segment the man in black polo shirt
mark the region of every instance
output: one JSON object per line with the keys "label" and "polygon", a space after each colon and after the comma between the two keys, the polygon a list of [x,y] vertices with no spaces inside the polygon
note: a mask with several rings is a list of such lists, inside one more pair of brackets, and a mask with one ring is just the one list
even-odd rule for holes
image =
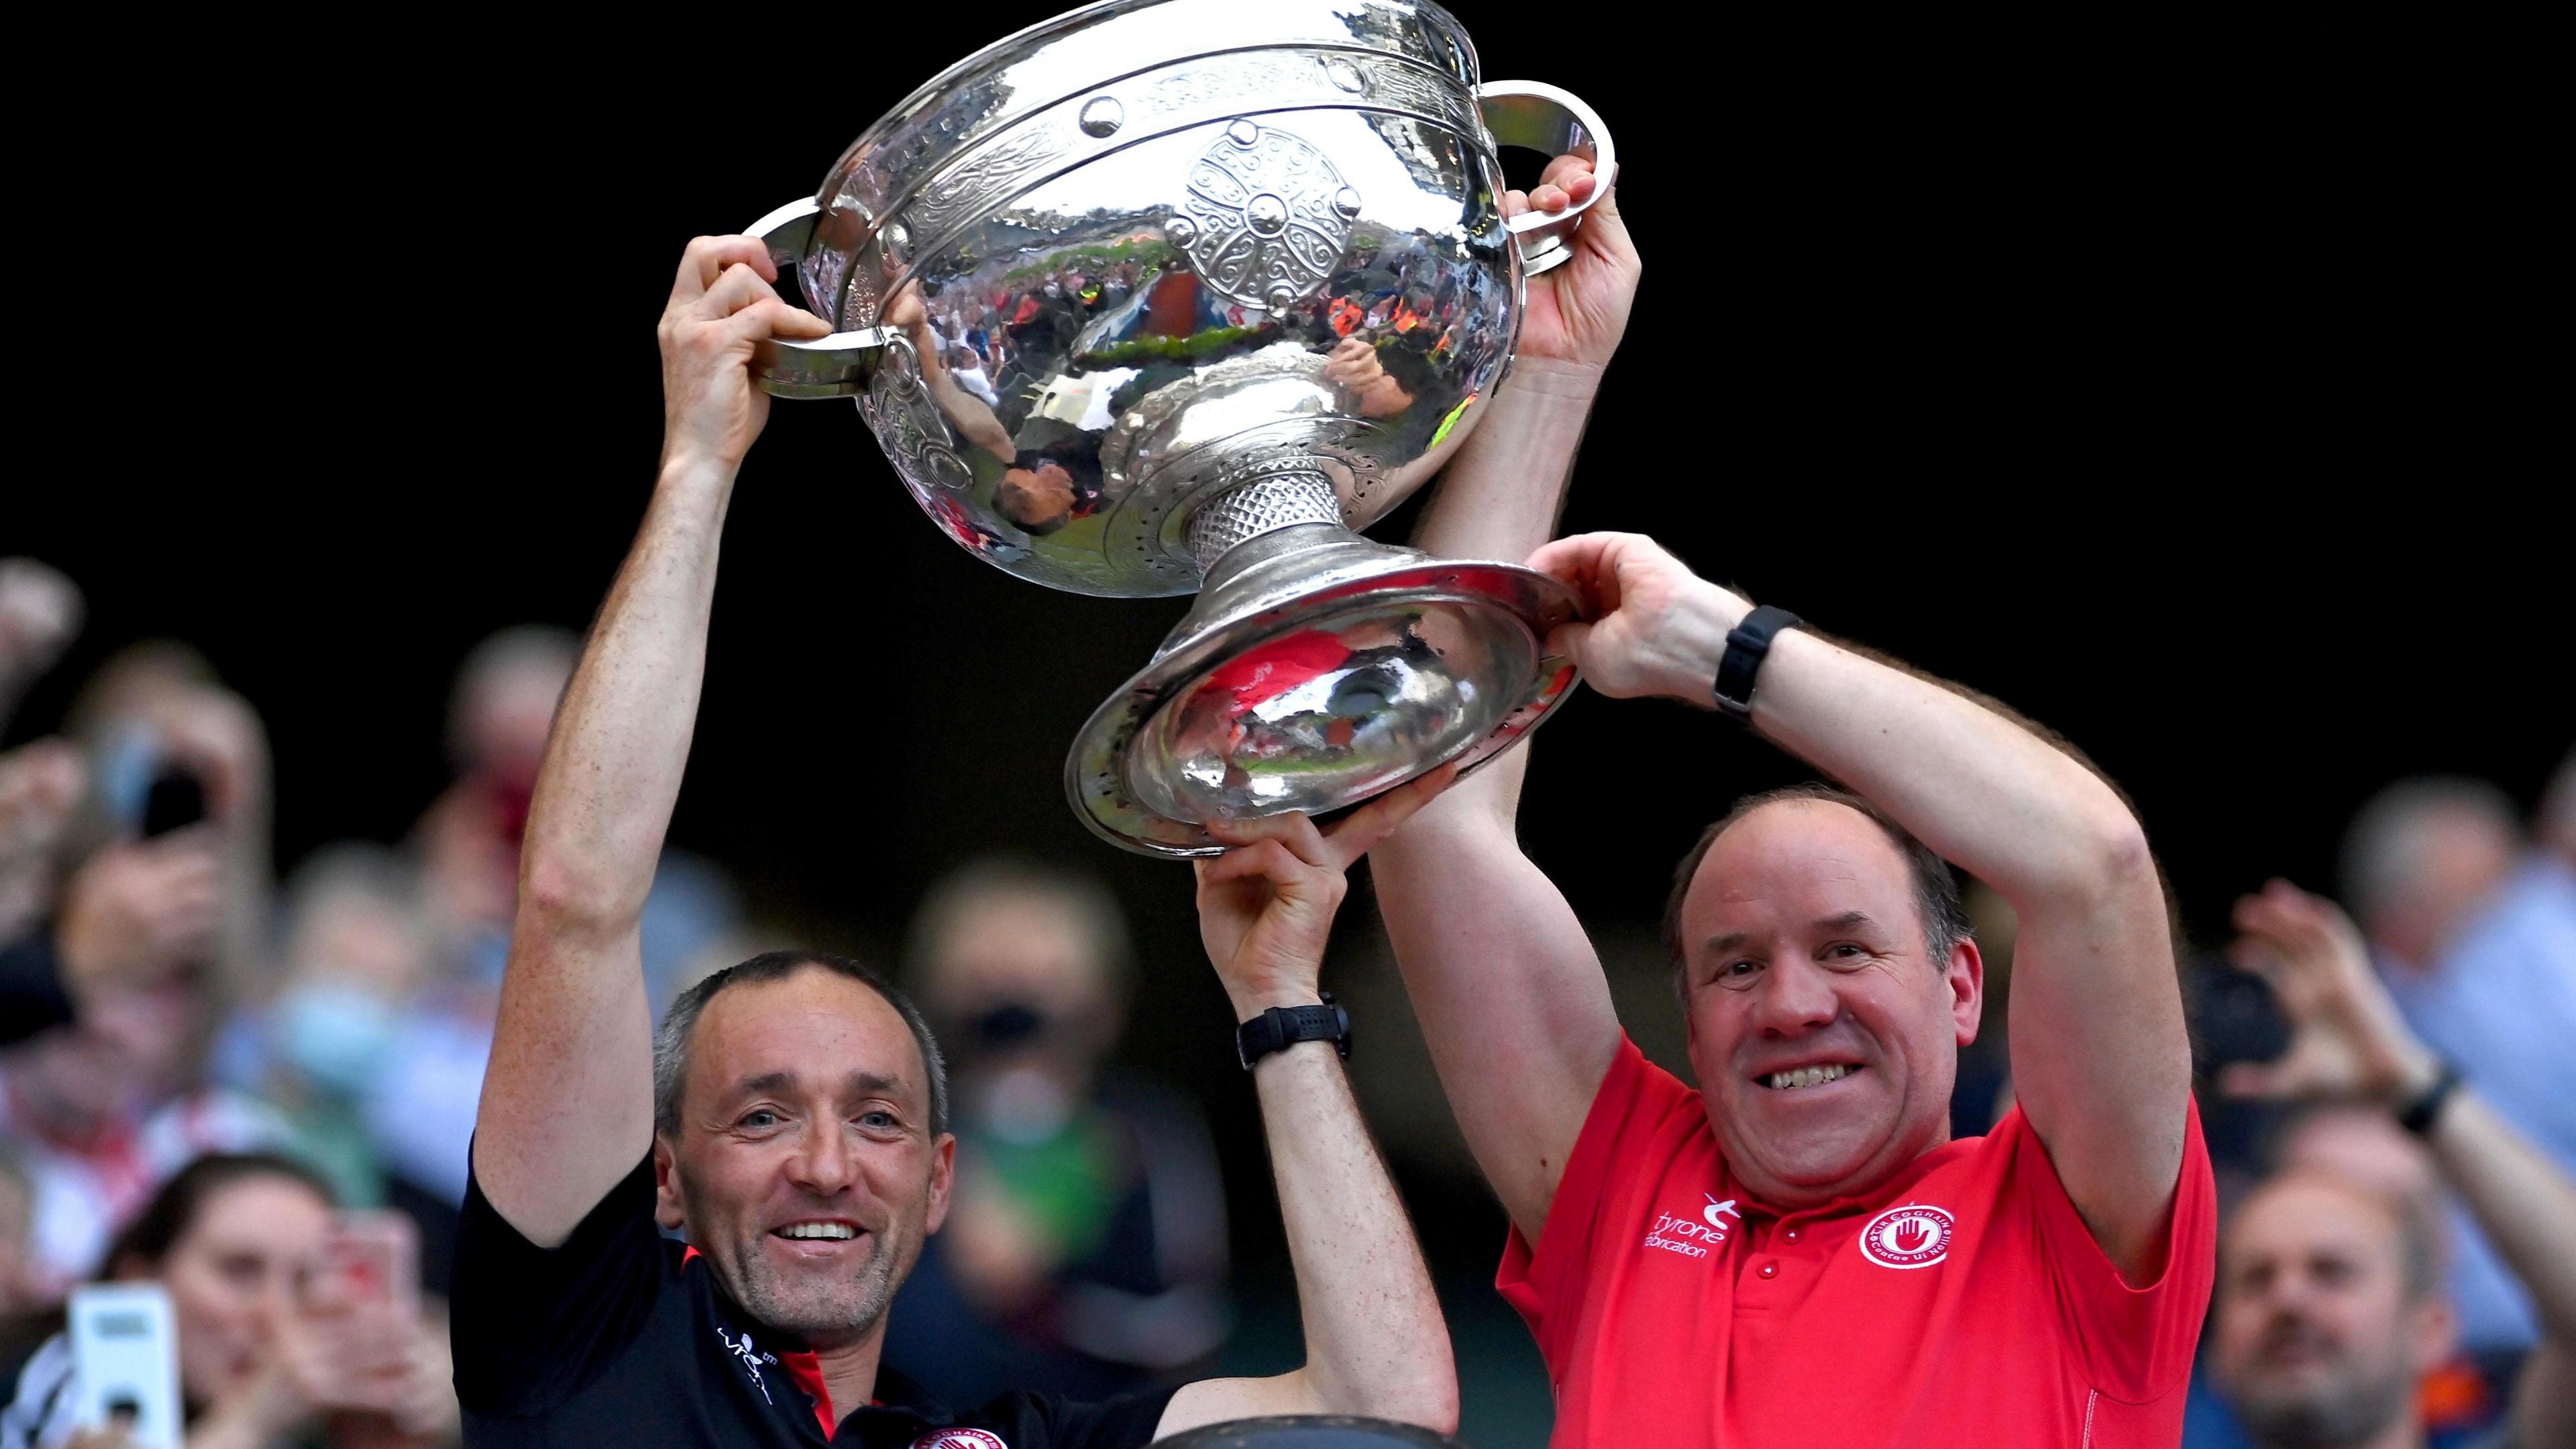
{"label": "man in black polo shirt", "polygon": [[[653,1035],[636,930],[685,763],[700,684],[721,524],[738,466],[767,413],[746,369],[756,341],[829,330],[773,293],[774,270],[760,242],[733,236],[691,243],[662,323],[667,440],[654,496],[561,705],[529,815],[512,949],[473,1150],[452,1302],[458,1383],[470,1444],[497,1446],[761,1446],[861,1444],[873,1449],[1115,1449],[1208,1423],[1265,1414],[1334,1411],[1453,1428],[1457,1394],[1447,1337],[1416,1241],[1356,1112],[1331,1038],[1286,1041],[1253,1065],[1301,1294],[1308,1364],[1278,1378],[1210,1381],[1088,1406],[1022,1392],[961,1413],[878,1367],[887,1305],[948,1209],[954,1150],[937,1047],[910,1004],[856,962],[805,952],[756,957],[685,992]],[[1355,812],[1328,837],[1298,816],[1224,832],[1237,849],[1198,871],[1203,938],[1242,1020],[1316,1007],[1319,959],[1347,865],[1444,783],[1438,776]]]}

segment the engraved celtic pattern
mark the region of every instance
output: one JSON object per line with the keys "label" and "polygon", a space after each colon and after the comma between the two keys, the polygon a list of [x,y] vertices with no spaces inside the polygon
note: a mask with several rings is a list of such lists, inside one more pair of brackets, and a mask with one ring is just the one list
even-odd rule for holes
{"label": "engraved celtic pattern", "polygon": [[1192,269],[1217,293],[1244,305],[1285,309],[1324,290],[1361,206],[1358,197],[1318,148],[1288,131],[1237,119],[1190,169],[1182,212],[1165,230],[1184,250]]}
{"label": "engraved celtic pattern", "polygon": [[[975,137],[946,153],[956,159],[908,195],[901,194],[893,154],[867,154],[839,184],[840,205],[854,207],[860,194],[893,199],[913,244],[910,257],[928,257],[958,229],[983,218],[1034,184],[1145,135],[1216,119],[1255,106],[1265,109],[1346,104],[1416,116],[1475,138],[1483,132],[1467,86],[1392,56],[1329,51],[1290,50],[1198,57],[1161,72],[1075,96]],[[1097,137],[1079,125],[1083,107],[1104,96],[1122,102],[1123,125]],[[863,261],[849,272],[852,296],[843,325],[873,326],[875,311],[855,294],[874,285]]]}
{"label": "engraved celtic pattern", "polygon": [[1063,118],[1051,116],[1000,137],[930,183],[903,213],[915,236],[928,240],[956,225],[1015,187],[1015,183],[1070,151],[1078,138],[1067,136],[1059,126]]}
{"label": "engraved celtic pattern", "polygon": [[961,494],[972,485],[972,472],[952,449],[950,434],[922,384],[917,356],[909,339],[899,335],[888,341],[885,360],[871,380],[863,414],[899,475],[928,508],[935,490]]}

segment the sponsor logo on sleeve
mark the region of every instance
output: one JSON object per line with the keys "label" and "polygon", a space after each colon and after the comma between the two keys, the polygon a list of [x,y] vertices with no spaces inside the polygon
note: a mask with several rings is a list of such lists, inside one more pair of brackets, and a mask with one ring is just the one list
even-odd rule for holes
{"label": "sponsor logo on sleeve", "polygon": [[1916,1269],[1936,1264],[1944,1260],[1954,1233],[1954,1219],[1947,1210],[1927,1204],[1909,1204],[1884,1211],[1870,1221],[1857,1237],[1860,1250],[1871,1263],[1893,1269]]}

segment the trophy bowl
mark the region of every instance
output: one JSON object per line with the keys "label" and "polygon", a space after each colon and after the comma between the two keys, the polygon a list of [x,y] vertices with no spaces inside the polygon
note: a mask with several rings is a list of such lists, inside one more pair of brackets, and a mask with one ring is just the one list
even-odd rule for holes
{"label": "trophy bowl", "polygon": [[1571,589],[1514,563],[1443,560],[1359,536],[1454,455],[1509,370],[1526,276],[1563,261],[1582,209],[1504,217],[1499,146],[1590,153],[1606,190],[1616,158],[1596,116],[1572,95],[1538,83],[1480,83],[1474,50],[1455,18],[1426,0],[1105,0],[1029,28],[955,65],[896,106],[842,155],[813,198],[782,207],[752,226],[834,336],[763,345],[759,384],[783,397],[852,397],[906,489],[951,539],[992,565],[1049,588],[1120,597],[1200,594],[1150,662],[1084,724],[1065,767],[1074,808],[1104,839],[1150,855],[1215,854],[1205,821],[1341,809],[1454,759],[1471,767],[1513,745],[1569,695],[1577,673],[1543,641],[1578,611]]}

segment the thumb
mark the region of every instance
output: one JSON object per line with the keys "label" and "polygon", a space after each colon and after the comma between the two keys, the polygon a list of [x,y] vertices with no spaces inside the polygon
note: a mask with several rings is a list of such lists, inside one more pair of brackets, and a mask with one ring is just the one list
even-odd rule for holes
{"label": "thumb", "polygon": [[1561,625],[1550,631],[1545,642],[1545,651],[1572,659],[1580,668],[1586,661],[1589,636],[1595,625],[1589,622],[1577,621]]}

